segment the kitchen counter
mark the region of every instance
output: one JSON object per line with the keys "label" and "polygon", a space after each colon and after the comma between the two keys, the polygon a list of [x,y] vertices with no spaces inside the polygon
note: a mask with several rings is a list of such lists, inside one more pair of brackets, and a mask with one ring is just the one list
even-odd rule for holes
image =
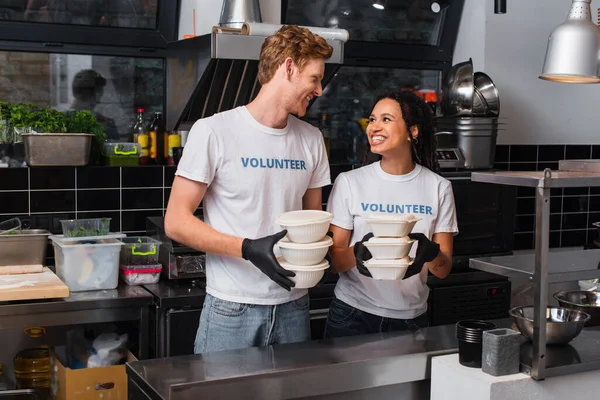
{"label": "kitchen counter", "polygon": [[[428,398],[431,357],[457,352],[454,324],[423,329],[416,333],[402,332],[359,336],[292,344],[261,347],[135,362],[127,364],[130,386],[130,399],[149,399],[153,400],[210,398],[245,399],[336,398],[336,394],[344,393],[342,398],[349,399],[358,392],[364,395],[367,389],[371,395],[381,388],[394,388],[397,399],[410,392],[412,396],[426,392]],[[497,321],[498,326],[510,326],[510,320]]]}
{"label": "kitchen counter", "polygon": [[124,321],[139,321],[139,359],[147,358],[148,350],[148,336],[149,330],[148,313],[153,301],[153,296],[140,286],[130,286],[122,283],[116,289],[80,292],[72,292],[69,297],[62,299],[52,299],[0,302],[0,329],[21,329],[33,326],[55,326]]}

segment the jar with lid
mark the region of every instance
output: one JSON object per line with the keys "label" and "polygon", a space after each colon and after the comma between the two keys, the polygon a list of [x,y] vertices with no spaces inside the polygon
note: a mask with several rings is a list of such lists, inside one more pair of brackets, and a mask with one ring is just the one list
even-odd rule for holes
{"label": "jar with lid", "polygon": [[17,389],[24,389],[47,388],[50,386],[50,358],[49,349],[46,345],[41,347],[25,349],[18,352],[14,359],[14,371]]}

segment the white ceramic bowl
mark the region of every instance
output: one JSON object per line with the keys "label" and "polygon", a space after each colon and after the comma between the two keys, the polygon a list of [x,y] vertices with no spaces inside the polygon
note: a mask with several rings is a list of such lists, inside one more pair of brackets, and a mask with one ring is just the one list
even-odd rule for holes
{"label": "white ceramic bowl", "polygon": [[311,243],[319,241],[325,236],[329,228],[330,222],[333,218],[332,214],[324,211],[314,210],[301,210],[282,213],[275,222],[288,231],[287,236],[290,241],[296,243]]}
{"label": "white ceramic bowl", "polygon": [[330,246],[333,244],[333,240],[329,236],[325,236],[323,239],[317,242],[305,244],[292,242],[285,238],[281,240],[278,244],[281,254],[287,263],[298,266],[311,266],[321,263],[324,259]]}
{"label": "white ceramic bowl", "polygon": [[369,270],[374,280],[398,280],[403,278],[408,268],[414,261],[408,257],[401,258],[403,259],[389,260],[382,260],[372,259],[365,261],[364,265]]}
{"label": "white ceramic bowl", "polygon": [[389,260],[402,258],[408,255],[415,240],[413,240],[407,237],[396,238],[380,237],[373,237],[364,243],[374,259],[378,259]]}
{"label": "white ceramic bowl", "polygon": [[415,225],[420,219],[411,214],[385,214],[373,214],[366,217],[365,220],[376,237],[403,237],[411,233]]}
{"label": "white ceramic bowl", "polygon": [[316,265],[308,266],[301,266],[293,265],[285,261],[283,257],[279,257],[278,261],[282,267],[287,270],[293,271],[296,275],[290,278],[295,284],[294,289],[306,289],[314,287],[321,279],[325,272],[325,270],[329,268],[329,264],[326,260]]}

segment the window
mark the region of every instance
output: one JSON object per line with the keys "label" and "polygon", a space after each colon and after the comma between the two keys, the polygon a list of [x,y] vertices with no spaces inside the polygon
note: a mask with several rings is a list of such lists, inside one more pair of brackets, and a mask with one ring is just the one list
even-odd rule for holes
{"label": "window", "polygon": [[105,128],[108,140],[127,140],[137,108],[143,108],[149,120],[152,113],[158,111],[163,112],[164,92],[164,59],[93,55],[0,51],[0,98],[10,103],[31,102],[41,106],[50,106],[61,111],[87,109],[93,112]]}
{"label": "window", "polygon": [[330,163],[335,164],[356,164],[361,162],[368,147],[362,119],[368,117],[378,95],[388,90],[409,89],[418,92],[429,101],[435,102],[441,92],[442,70],[436,70],[386,68],[343,65],[325,88],[322,95],[311,105],[305,118],[309,122],[324,131],[325,136],[329,135]]}

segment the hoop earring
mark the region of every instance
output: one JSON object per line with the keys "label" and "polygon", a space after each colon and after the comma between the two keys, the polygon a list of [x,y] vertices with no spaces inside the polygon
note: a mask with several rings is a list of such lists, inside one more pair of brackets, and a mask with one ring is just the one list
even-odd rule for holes
{"label": "hoop earring", "polygon": [[415,145],[419,143],[418,138],[415,138],[411,140],[413,141]]}

